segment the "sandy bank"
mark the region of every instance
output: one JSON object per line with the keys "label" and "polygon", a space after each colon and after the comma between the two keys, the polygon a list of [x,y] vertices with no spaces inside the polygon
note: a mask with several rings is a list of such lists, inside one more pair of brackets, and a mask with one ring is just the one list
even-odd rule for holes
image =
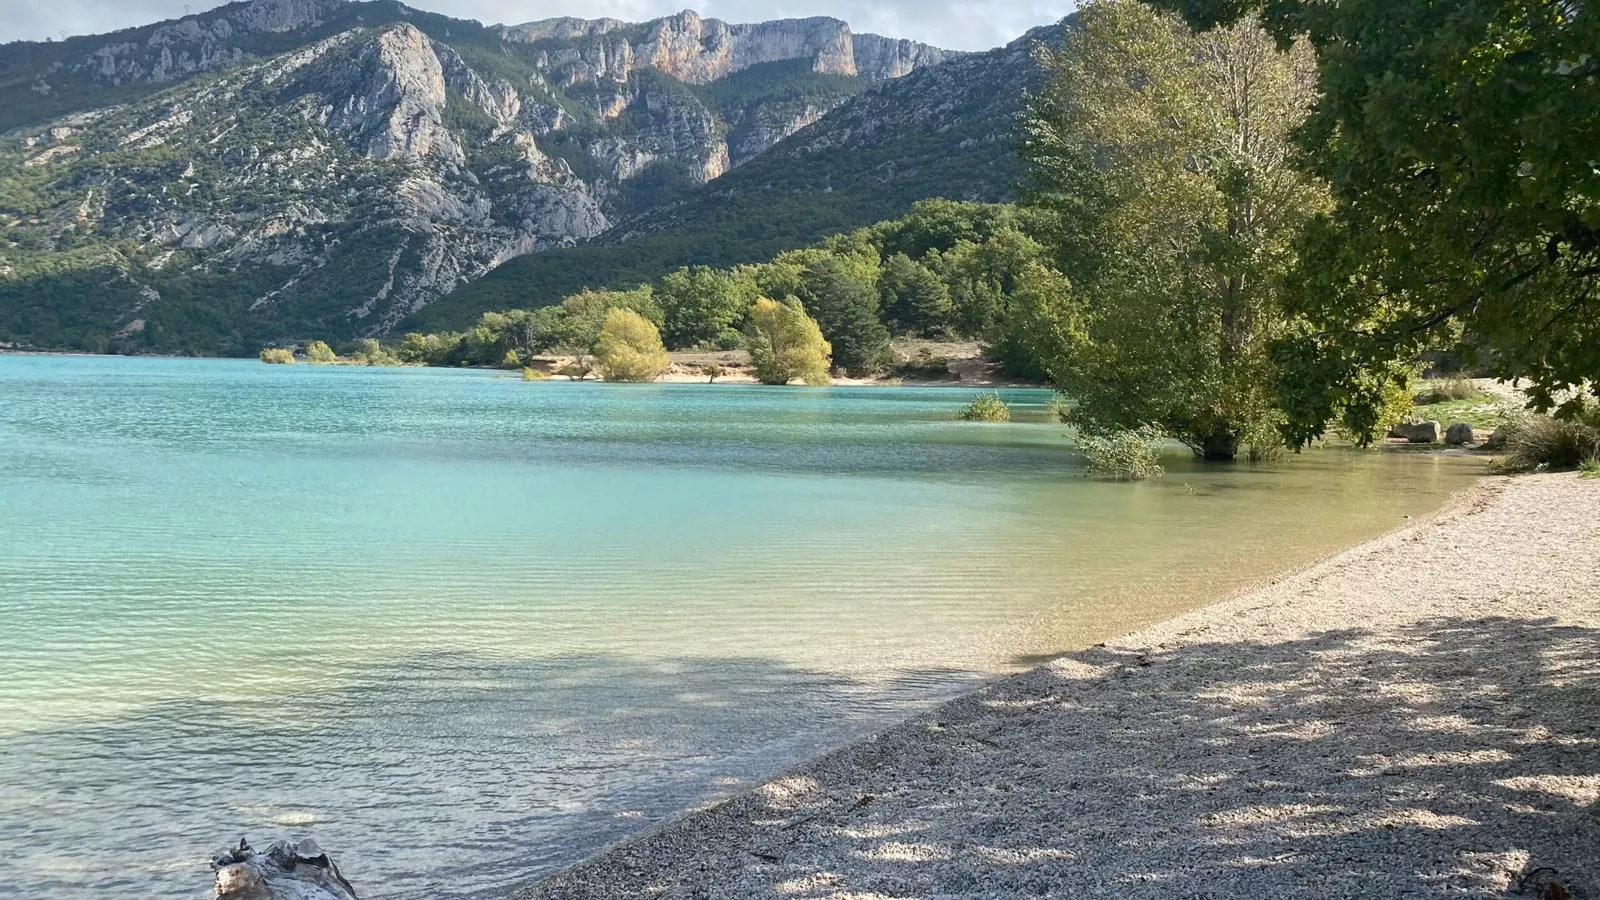
{"label": "sandy bank", "polygon": [[1362,545],[1251,592],[1012,677],[797,770],[756,790],[657,830],[532,887],[521,897],[1274,897],[1498,896],[1525,879],[1529,896],[1554,879],[1582,897],[1600,894],[1600,481],[1545,475],[1489,482],[1432,521]]}

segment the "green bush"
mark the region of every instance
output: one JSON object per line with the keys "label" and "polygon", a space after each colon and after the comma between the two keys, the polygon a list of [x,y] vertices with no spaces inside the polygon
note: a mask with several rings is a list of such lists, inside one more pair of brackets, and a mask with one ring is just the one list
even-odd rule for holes
{"label": "green bush", "polygon": [[1056,390],[1046,405],[1046,413],[1052,421],[1067,422],[1071,407],[1067,396]]}
{"label": "green bush", "polygon": [[373,338],[363,338],[357,341],[352,357],[358,364],[369,366],[380,366],[395,365],[399,362],[397,358],[385,351],[379,341]]}
{"label": "green bush", "polygon": [[1514,418],[1507,424],[1506,455],[1494,461],[1492,470],[1503,473],[1582,469],[1586,471],[1600,460],[1600,407],[1589,403],[1572,419],[1557,419],[1542,415],[1528,414]]}
{"label": "green bush", "polygon": [[1141,480],[1159,477],[1165,472],[1159,461],[1159,446],[1162,436],[1157,430],[1147,426],[1139,429],[1098,434],[1081,431],[1076,440],[1076,448],[1087,457],[1089,474],[1120,480]]}
{"label": "green bush", "polygon": [[957,414],[957,418],[964,421],[1009,422],[1011,418],[1010,408],[996,391],[977,397]]}
{"label": "green bush", "polygon": [[521,376],[523,381],[538,381],[549,380],[551,376],[540,369],[534,368],[530,366],[526,366],[521,369]]}
{"label": "green bush", "polygon": [[284,348],[270,347],[261,349],[259,356],[261,362],[271,364],[295,364],[295,358],[291,350]]}

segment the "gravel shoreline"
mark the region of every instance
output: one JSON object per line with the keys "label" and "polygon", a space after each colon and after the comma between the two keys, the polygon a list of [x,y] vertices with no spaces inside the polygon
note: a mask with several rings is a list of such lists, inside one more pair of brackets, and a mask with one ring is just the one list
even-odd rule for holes
{"label": "gravel shoreline", "polygon": [[713,897],[833,898],[972,897],[1600,897],[1600,482],[1554,474],[1487,480],[1432,519],[1345,551],[1259,588],[1001,681],[802,767],[744,794],[641,836],[520,892],[518,898]]}

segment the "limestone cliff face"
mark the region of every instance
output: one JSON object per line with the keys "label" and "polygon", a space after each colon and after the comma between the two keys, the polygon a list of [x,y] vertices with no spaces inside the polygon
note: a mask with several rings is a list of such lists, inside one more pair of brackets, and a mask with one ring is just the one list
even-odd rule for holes
{"label": "limestone cliff face", "polygon": [[90,73],[116,86],[143,81],[170,82],[201,72],[232,67],[254,56],[243,45],[251,36],[313,30],[348,7],[344,0],[253,0],[247,3],[159,25],[145,33],[129,32],[126,39],[100,45],[67,67],[69,71]]}
{"label": "limestone cliff face", "polygon": [[[257,335],[381,336],[422,307],[518,256],[593,239],[622,219],[670,204],[756,158],[869,85],[940,64],[951,54],[916,43],[851,33],[846,23],[824,17],[735,26],[688,12],[644,24],[563,18],[498,30],[390,4],[316,0],[252,0],[170,22],[59,43],[0,45],[0,187],[14,178],[30,205],[0,213],[14,240],[0,250],[0,279],[55,278],[63,269],[53,247],[69,246],[117,301],[97,304],[120,312],[97,328],[134,348],[159,346],[165,322],[237,309],[236,330]],[[214,306],[203,314],[163,313],[176,297]]]}
{"label": "limestone cliff face", "polygon": [[342,98],[325,119],[326,126],[353,139],[369,158],[379,159],[432,157],[453,165],[464,161],[464,153],[442,120],[447,97],[443,67],[430,39],[412,25],[400,25],[385,30],[365,44],[350,62],[350,76],[356,91]]}
{"label": "limestone cliff face", "polygon": [[814,72],[880,81],[904,75],[918,67],[937,64],[953,54],[931,46],[870,35],[853,35],[845,21],[823,17],[774,21],[754,24],[731,24],[688,11],[637,26],[610,19],[585,20],[570,18],[549,19],[506,28],[502,32],[509,39],[536,45],[552,45],[541,60],[546,68],[559,73],[568,85],[603,80],[625,81],[636,72],[652,68],[689,84],[708,84],[758,64],[806,59]]}

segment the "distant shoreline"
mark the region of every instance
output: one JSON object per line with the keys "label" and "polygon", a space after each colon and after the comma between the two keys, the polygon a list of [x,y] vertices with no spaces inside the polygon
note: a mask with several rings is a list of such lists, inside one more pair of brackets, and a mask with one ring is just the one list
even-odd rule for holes
{"label": "distant shoreline", "polygon": [[[964,357],[957,362],[968,364],[947,378],[911,378],[887,376],[833,378],[831,386],[936,387],[995,389],[1050,389],[1050,385],[1001,377],[995,374],[995,366],[978,357]],[[730,352],[708,354],[692,351],[673,352],[674,365],[653,383],[676,384],[759,385],[744,363],[736,362],[727,365],[727,373],[712,379],[704,373],[691,369],[702,359],[729,356]],[[221,360],[256,361],[253,357],[196,356],[172,354],[102,354],[83,351],[0,348],[0,355],[87,358],[131,358],[185,360]],[[502,373],[509,378],[517,377],[518,370],[491,366],[428,366],[406,363],[370,367],[358,362],[311,363],[299,359],[294,365],[372,368],[424,368],[453,369]],[[571,381],[566,376],[550,374],[574,358],[570,356],[549,355],[535,358],[536,367],[547,374],[552,382]],[[603,379],[595,376],[581,380],[603,383]]]}
{"label": "distant shoreline", "polygon": [[516,893],[518,900],[682,896],[1170,896],[1172,891],[1221,896],[1386,897],[1404,894],[1498,896],[1526,877],[1549,878],[1579,897],[1600,888],[1600,821],[1591,812],[1600,792],[1600,712],[1591,701],[1600,672],[1600,481],[1553,474],[1487,479],[1423,522],[1343,551],[1233,597],[1011,677],[778,777],[759,788],[641,835]]}

